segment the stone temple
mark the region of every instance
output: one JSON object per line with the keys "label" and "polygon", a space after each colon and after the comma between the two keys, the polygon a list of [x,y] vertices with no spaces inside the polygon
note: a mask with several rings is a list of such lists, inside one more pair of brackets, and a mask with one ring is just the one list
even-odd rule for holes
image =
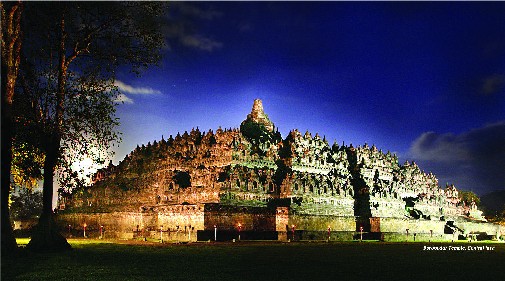
{"label": "stone temple", "polygon": [[263,109],[262,101],[256,99],[250,112],[239,128],[202,132],[198,129],[138,147],[116,166],[112,164],[94,174],[92,186],[74,191],[70,196],[61,198],[58,219],[60,224],[78,231],[85,223],[90,234],[102,227],[110,237],[161,237],[174,240],[225,240],[242,239],[295,240],[349,240],[354,238],[394,240],[449,240],[472,237],[496,238],[504,234],[499,225],[487,223],[474,204],[466,205],[458,199],[458,191],[452,184],[441,188],[435,175],[423,172],[414,162],[400,165],[396,155],[368,145],[354,147],[329,143],[317,134],[293,130],[283,139]]}

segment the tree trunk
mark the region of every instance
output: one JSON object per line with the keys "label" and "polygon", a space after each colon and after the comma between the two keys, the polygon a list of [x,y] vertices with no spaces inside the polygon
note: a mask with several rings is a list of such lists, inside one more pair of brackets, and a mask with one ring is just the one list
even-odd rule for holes
{"label": "tree trunk", "polygon": [[54,219],[54,214],[52,208],[54,173],[60,154],[61,134],[63,119],[65,88],[67,76],[67,68],[65,52],[65,42],[66,38],[65,25],[65,13],[63,12],[60,24],[61,32],[59,55],[60,62],[58,72],[58,90],[56,94],[56,115],[49,141],[46,144],[46,157],[44,163],[43,205],[43,210],[37,226],[32,238],[27,246],[28,249],[40,252],[49,252],[69,250],[71,247],[63,236],[59,232],[58,227]]}
{"label": "tree trunk", "polygon": [[1,243],[2,255],[9,253],[18,247],[14,236],[9,213],[10,180],[12,160],[12,140],[15,128],[12,110],[12,106],[14,94],[14,88],[18,74],[20,58],[22,37],[21,30],[21,18],[23,7],[22,3],[19,2],[12,5],[9,10],[5,9],[4,3],[0,3],[2,13],[1,32],[2,59],[1,76],[1,89],[2,93],[1,106],[1,152],[1,234]]}
{"label": "tree trunk", "polygon": [[[12,132],[13,130],[11,112],[11,108],[4,103],[4,99],[2,97],[1,124],[1,170],[1,247],[2,255],[8,253],[17,248],[17,244],[13,234],[13,230],[10,219],[9,208],[10,184],[10,180],[12,157]],[[2,81],[4,81],[4,70],[2,66]],[[5,93],[4,83],[2,83],[2,93]]]}
{"label": "tree trunk", "polygon": [[52,206],[54,173],[58,157],[59,144],[59,140],[53,138],[47,145],[46,156],[44,163],[43,203],[43,208],[41,216],[30,241],[27,247],[27,249],[38,252],[54,252],[70,250],[71,246],[59,232],[58,226],[55,221]]}

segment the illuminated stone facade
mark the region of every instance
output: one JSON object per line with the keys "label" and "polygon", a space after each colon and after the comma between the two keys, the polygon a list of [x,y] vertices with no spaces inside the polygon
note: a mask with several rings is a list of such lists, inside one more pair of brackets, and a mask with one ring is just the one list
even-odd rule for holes
{"label": "illuminated stone facade", "polygon": [[[201,132],[198,128],[173,137],[138,147],[116,166],[112,165],[97,172],[90,188],[75,191],[71,198],[66,200],[65,210],[61,212],[60,218],[74,217],[73,223],[79,224],[75,214],[120,213],[136,214],[125,225],[111,227],[121,230],[143,228],[158,229],[162,226],[169,230],[212,231],[214,225],[222,230],[251,232],[270,231],[281,233],[280,239],[294,230],[324,232],[328,228],[336,232],[355,232],[361,227],[373,232],[398,231],[402,225],[417,224],[420,232],[444,234],[445,221],[475,222],[484,220],[475,206],[465,206],[459,201],[457,189],[451,185],[443,189],[438,186],[438,180],[433,174],[424,172],[414,163],[399,165],[397,156],[367,145],[355,147],[335,144],[329,145],[326,138],[293,130],[283,140],[263,110],[262,100],[255,100],[252,111],[242,123],[240,128]],[[149,220],[137,219],[143,213]]]}

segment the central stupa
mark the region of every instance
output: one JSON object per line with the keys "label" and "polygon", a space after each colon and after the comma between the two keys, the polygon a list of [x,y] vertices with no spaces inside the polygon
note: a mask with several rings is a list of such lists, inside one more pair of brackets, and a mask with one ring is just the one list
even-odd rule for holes
{"label": "central stupa", "polygon": [[270,121],[268,117],[264,112],[262,101],[259,99],[255,99],[253,105],[251,113],[247,115],[247,119],[242,122],[243,123],[250,121],[251,121],[255,123],[263,125],[268,131],[272,132],[274,129],[274,124]]}

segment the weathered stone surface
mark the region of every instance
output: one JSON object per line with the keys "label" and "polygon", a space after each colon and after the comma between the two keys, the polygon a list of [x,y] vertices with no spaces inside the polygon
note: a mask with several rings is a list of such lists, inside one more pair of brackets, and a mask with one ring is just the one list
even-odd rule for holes
{"label": "weathered stone surface", "polygon": [[295,225],[296,229],[302,230],[319,231],[327,231],[328,227],[330,228],[330,231],[355,231],[356,225],[355,219],[351,216],[343,217],[339,217],[328,215],[320,215],[298,214],[291,214],[289,220],[288,227]]}
{"label": "weathered stone surface", "polygon": [[214,229],[214,226],[221,230],[238,231],[239,229],[242,231],[276,231],[276,210],[271,208],[252,207],[234,206],[215,204],[207,204],[205,207],[205,229]]}

